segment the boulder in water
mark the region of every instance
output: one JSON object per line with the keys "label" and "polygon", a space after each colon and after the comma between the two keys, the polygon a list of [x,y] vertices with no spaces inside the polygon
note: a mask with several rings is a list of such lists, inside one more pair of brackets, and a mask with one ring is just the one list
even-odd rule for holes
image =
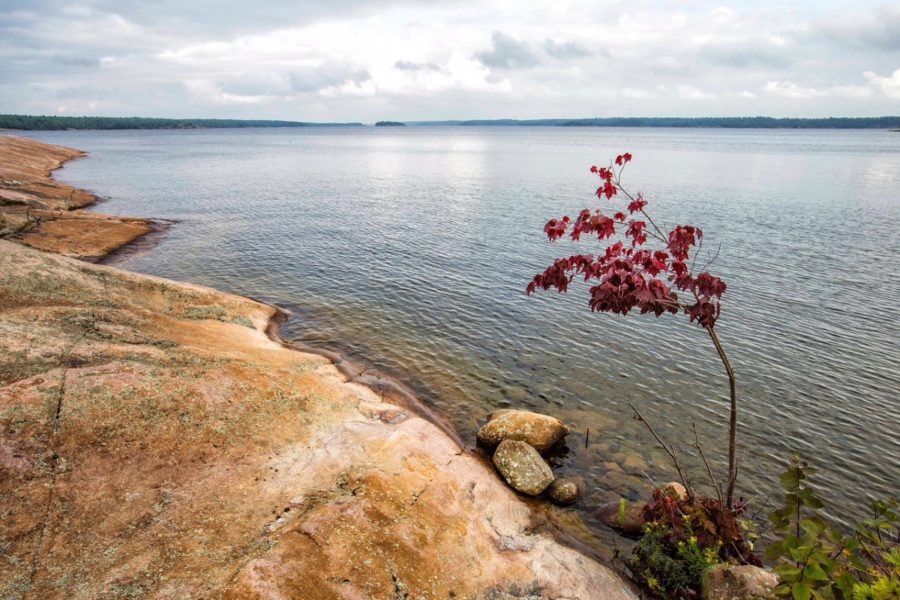
{"label": "boulder in water", "polygon": [[527,495],[536,496],[542,493],[554,480],[554,476],[549,466],[532,446],[522,441],[514,440],[503,440],[498,446],[493,457],[493,463],[509,485],[516,490]]}
{"label": "boulder in water", "polygon": [[526,442],[540,452],[546,452],[570,432],[569,428],[560,420],[554,417],[528,411],[506,409],[497,411],[491,414],[488,422],[478,431],[477,438],[479,444],[491,449],[497,447],[503,440],[514,440]]}

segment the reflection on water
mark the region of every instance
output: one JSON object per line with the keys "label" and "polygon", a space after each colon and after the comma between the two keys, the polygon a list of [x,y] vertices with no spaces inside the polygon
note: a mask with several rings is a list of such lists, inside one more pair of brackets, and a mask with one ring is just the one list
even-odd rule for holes
{"label": "reflection on water", "polygon": [[[89,150],[92,158],[67,165],[59,178],[112,198],[97,210],[179,220],[155,250],[128,260],[126,268],[206,284],[283,304],[295,313],[285,333],[298,341],[335,350],[407,382],[470,440],[486,412],[502,406],[525,407],[562,416],[577,430],[559,470],[584,478],[588,491],[582,510],[621,494],[637,498],[648,482],[630,454],[649,462],[648,477],[665,479],[666,459],[629,415],[626,401],[634,402],[670,441],[684,445],[695,422],[713,457],[723,456],[727,381],[707,336],[679,319],[589,314],[584,289],[529,298],[522,293],[531,276],[554,258],[589,245],[548,244],[541,231],[545,220],[590,204],[595,183],[587,167],[627,149],[636,155],[626,179],[654,201],[655,213],[664,223],[692,222],[703,226],[709,244],[722,243],[714,270],[729,283],[719,332],[737,368],[741,401],[741,495],[763,499],[776,488],[776,476],[791,452],[801,451],[821,467],[824,490],[840,519],[860,515],[867,500],[899,493],[900,467],[897,414],[900,383],[900,326],[895,315],[900,286],[892,268],[900,261],[900,136],[884,132],[506,128],[398,129],[34,133],[35,137]],[[591,445],[583,448],[584,429],[591,428]]]}

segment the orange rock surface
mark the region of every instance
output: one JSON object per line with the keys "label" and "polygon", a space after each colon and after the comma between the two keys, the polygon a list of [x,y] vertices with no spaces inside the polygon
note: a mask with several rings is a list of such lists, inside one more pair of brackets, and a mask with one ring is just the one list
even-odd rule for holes
{"label": "orange rock surface", "polygon": [[97,259],[151,231],[151,224],[147,220],[88,213],[80,209],[97,201],[97,196],[51,179],[50,173],[69,160],[84,156],[81,151],[13,136],[0,135],[0,235],[39,249],[74,257]]}

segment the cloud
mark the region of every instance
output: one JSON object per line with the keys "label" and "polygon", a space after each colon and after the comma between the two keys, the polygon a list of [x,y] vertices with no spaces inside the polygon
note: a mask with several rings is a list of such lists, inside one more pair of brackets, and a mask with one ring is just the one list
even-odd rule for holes
{"label": "cloud", "polygon": [[633,116],[766,114],[776,116],[866,116],[897,113],[900,7],[870,8],[867,2],[850,5],[833,0],[801,0],[788,8],[761,3],[726,2],[726,9],[697,0],[636,0],[604,3],[587,12],[578,0],[524,0],[515,6],[500,0],[446,2],[395,0],[336,0],[326,3],[289,4],[279,0],[258,0],[250,4],[237,0],[160,0],[150,3],[115,0],[1,0],[0,9],[0,111],[38,113],[97,111],[118,115],[267,118],[334,121],[415,120],[461,118],[615,115]]}
{"label": "cloud", "polygon": [[691,76],[695,71],[694,66],[683,62],[671,56],[662,56],[648,61],[647,68],[655,73],[662,75],[672,75],[684,77]]}
{"label": "cloud", "polygon": [[621,92],[623,97],[630,99],[634,99],[638,100],[652,97],[653,94],[647,90],[630,88],[626,87],[627,88],[623,88]]}
{"label": "cloud", "polygon": [[705,100],[714,99],[716,95],[708,93],[694,86],[688,85],[682,85],[678,87],[678,96],[683,99],[692,100]]}
{"label": "cloud", "polygon": [[267,94],[251,94],[246,90],[242,93],[234,93],[227,90],[222,85],[212,81],[201,79],[188,79],[183,83],[192,97],[201,101],[221,105],[251,105],[269,102],[277,98]]}
{"label": "cloud", "polygon": [[825,91],[809,87],[805,87],[797,84],[792,81],[767,81],[763,90],[770,94],[792,99],[809,99],[818,98],[827,95]]}
{"label": "cloud", "polygon": [[238,96],[269,97],[290,95],[293,90],[292,82],[286,77],[275,73],[253,71],[238,75],[228,80],[221,86],[221,90],[226,93]]}
{"label": "cloud", "polygon": [[492,50],[478,52],[474,55],[481,63],[488,67],[504,69],[527,69],[537,66],[540,62],[529,46],[529,45],[499,31],[494,31],[491,38],[492,42]]}
{"label": "cloud", "polygon": [[126,21],[159,31],[166,31],[181,38],[186,35],[196,38],[226,35],[234,36],[311,23],[337,16],[350,17],[366,16],[382,9],[388,4],[385,0],[331,0],[327,2],[285,2],[281,0],[255,0],[251,2],[236,0],[155,0],[151,2],[124,2],[120,0],[80,0],[76,3],[62,0],[2,0],[3,13],[35,15],[42,20],[49,17],[61,17],[71,22],[82,21],[87,22],[113,14]]}
{"label": "cloud", "polygon": [[294,69],[289,75],[291,87],[295,92],[317,92],[331,88],[347,86],[357,87],[369,81],[371,76],[368,70],[346,63],[330,62],[318,66]]}
{"label": "cloud", "polygon": [[543,45],[544,51],[553,58],[561,59],[582,58],[591,56],[592,52],[583,46],[575,42],[566,42],[560,43],[548,38]]}
{"label": "cloud", "polygon": [[708,44],[703,46],[698,53],[699,58],[707,63],[741,69],[761,68],[766,69],[783,69],[791,64],[790,51],[784,47],[776,48],[753,41],[747,41],[743,43],[736,43],[732,42]]}
{"label": "cloud", "polygon": [[398,60],[394,63],[394,68],[398,70],[416,73],[419,72],[441,72],[444,70],[440,66],[432,62],[418,62]]}
{"label": "cloud", "polygon": [[900,99],[900,67],[889,76],[885,77],[873,72],[865,72],[864,75],[868,82],[869,86],[887,98],[896,99]]}
{"label": "cloud", "polygon": [[[763,90],[769,94],[795,100],[806,100],[826,98],[846,98],[851,99],[868,98],[879,92],[887,97],[891,97],[885,91],[890,92],[892,83],[891,78],[880,77],[873,73],[865,73],[869,85],[850,84],[846,85],[836,85],[818,88],[802,86],[792,81],[768,81]],[[898,82],[900,82],[900,76],[897,76]]]}
{"label": "cloud", "polygon": [[857,15],[845,15],[829,17],[817,23],[813,29],[813,34],[821,39],[829,41],[837,41],[849,46],[857,48],[869,48],[890,52],[900,50],[900,8],[893,6],[882,6],[874,9],[871,14],[861,16]]}
{"label": "cloud", "polygon": [[102,60],[98,57],[86,56],[66,56],[64,55],[55,57],[54,60],[66,67],[94,68],[100,66]]}

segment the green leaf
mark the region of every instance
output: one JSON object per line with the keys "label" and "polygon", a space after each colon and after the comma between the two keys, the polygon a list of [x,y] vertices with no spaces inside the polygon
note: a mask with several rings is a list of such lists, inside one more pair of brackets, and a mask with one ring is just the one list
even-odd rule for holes
{"label": "green leaf", "polygon": [[798,491],[797,494],[802,505],[815,509],[821,509],[824,505],[822,501],[811,488],[803,488]]}
{"label": "green leaf", "polygon": [[777,585],[773,591],[776,597],[782,597],[786,598],[791,596],[791,589],[790,585],[783,581],[781,581]]}
{"label": "green leaf", "polygon": [[809,585],[805,582],[801,582],[793,585],[791,589],[794,600],[809,600],[811,595],[811,589]]}
{"label": "green leaf", "polygon": [[825,571],[816,563],[809,563],[804,569],[804,577],[816,581],[829,581],[829,577]]}
{"label": "green leaf", "polygon": [[851,595],[853,588],[857,582],[855,578],[848,573],[844,573],[834,579],[834,587],[838,590],[845,596],[849,598]]}
{"label": "green leaf", "polygon": [[811,548],[807,546],[802,546],[797,548],[792,548],[789,552],[791,557],[796,561],[800,562],[804,561],[808,557],[811,552]]}
{"label": "green leaf", "polygon": [[800,477],[800,470],[795,467],[791,467],[780,475],[780,483],[785,490],[795,490],[799,485]]}
{"label": "green leaf", "polygon": [[796,567],[790,566],[783,566],[781,567],[776,567],[775,571],[779,576],[781,580],[786,581],[791,581],[797,579],[800,575],[802,571],[801,569]]}
{"label": "green leaf", "polygon": [[817,536],[823,529],[822,525],[814,520],[810,519],[801,519],[800,524],[801,528],[805,531],[811,536]]}
{"label": "green leaf", "polygon": [[833,528],[829,528],[826,532],[826,536],[828,540],[835,544],[840,544],[843,540],[843,534],[840,530]]}
{"label": "green leaf", "polygon": [[765,552],[765,556],[768,560],[773,561],[779,558],[784,555],[784,550],[782,542],[774,542],[767,548]]}

